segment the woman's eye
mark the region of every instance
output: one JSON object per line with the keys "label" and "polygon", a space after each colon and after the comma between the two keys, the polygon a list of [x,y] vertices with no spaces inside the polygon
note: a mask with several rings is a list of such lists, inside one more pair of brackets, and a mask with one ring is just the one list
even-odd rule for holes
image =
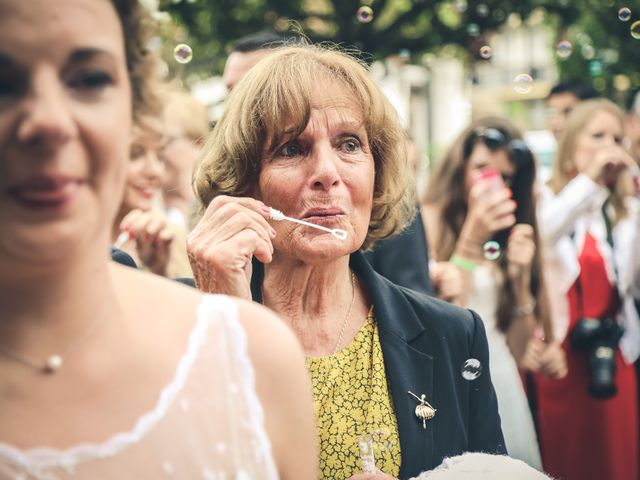
{"label": "woman's eye", "polygon": [[360,146],[359,142],[355,139],[348,139],[343,142],[341,146],[343,151],[347,153],[354,153],[360,150]]}
{"label": "woman's eye", "polygon": [[0,79],[0,100],[4,103],[16,98],[25,92],[26,88],[21,82],[17,82],[11,79]]}
{"label": "woman's eye", "polygon": [[294,157],[300,155],[302,152],[300,148],[297,144],[288,144],[281,148],[281,149],[279,153],[280,156],[287,157]]}
{"label": "woman's eye", "polygon": [[140,146],[134,145],[133,147],[132,145],[130,152],[130,157],[132,161],[141,157],[145,154],[145,148]]}
{"label": "woman's eye", "polygon": [[89,72],[80,73],[75,75],[69,80],[68,85],[73,88],[83,91],[91,91],[100,90],[112,84],[113,81],[110,75],[101,71],[91,71]]}

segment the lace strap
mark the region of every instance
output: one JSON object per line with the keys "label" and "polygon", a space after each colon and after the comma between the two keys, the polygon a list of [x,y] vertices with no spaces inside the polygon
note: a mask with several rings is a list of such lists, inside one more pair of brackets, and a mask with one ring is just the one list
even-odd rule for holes
{"label": "lace strap", "polygon": [[[265,478],[279,479],[276,467],[272,461],[271,443],[266,433],[263,409],[256,392],[255,371],[249,359],[246,334],[238,319],[238,310],[235,302],[228,297],[219,297],[225,299],[229,307],[224,309],[228,314],[224,316],[224,320],[229,341],[225,343],[227,350],[226,354],[230,362],[222,362],[226,365],[235,365],[238,371],[232,372],[227,371],[228,378],[237,378],[242,393],[247,402],[248,410],[247,414],[249,423],[258,443],[257,447],[263,453],[266,469]],[[237,425],[233,425],[237,443]],[[236,418],[232,415],[231,423],[236,423]],[[237,453],[238,448],[232,450]]]}

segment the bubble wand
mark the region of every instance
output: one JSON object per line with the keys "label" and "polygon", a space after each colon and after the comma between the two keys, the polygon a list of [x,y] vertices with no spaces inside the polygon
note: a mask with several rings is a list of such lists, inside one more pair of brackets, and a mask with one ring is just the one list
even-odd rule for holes
{"label": "bubble wand", "polygon": [[272,220],[280,221],[284,220],[296,223],[318,229],[327,232],[331,234],[337,238],[342,240],[346,240],[347,236],[347,232],[342,229],[332,229],[319,225],[299,219],[294,218],[286,216],[280,211],[276,209],[269,207],[269,215]]}

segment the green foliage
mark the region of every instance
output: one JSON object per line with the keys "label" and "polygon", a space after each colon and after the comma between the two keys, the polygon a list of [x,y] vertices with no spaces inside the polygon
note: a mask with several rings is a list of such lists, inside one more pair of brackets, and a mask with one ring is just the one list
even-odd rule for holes
{"label": "green foliage", "polygon": [[[300,30],[313,41],[329,41],[360,49],[376,59],[407,51],[417,60],[425,53],[437,51],[445,45],[453,45],[467,52],[469,61],[478,61],[478,50],[486,35],[497,30],[515,13],[525,20],[533,14],[544,14],[544,21],[554,27],[558,41],[565,39],[572,41],[573,53],[567,58],[557,57],[562,78],[588,78],[591,70],[591,79],[599,89],[621,100],[624,95],[625,75],[631,89],[640,87],[640,39],[634,39],[629,32],[630,26],[640,18],[640,0],[623,1],[618,0],[335,0],[160,0],[160,8],[170,14],[183,28],[165,34],[174,44],[183,41],[194,48],[194,60],[182,68],[185,72],[209,75],[221,73],[230,44],[239,37],[267,28]],[[357,10],[365,5],[374,11],[373,21],[366,23],[358,21]],[[627,6],[633,13],[629,21],[618,20],[618,9]],[[601,63],[603,71],[596,75],[597,61]]]}

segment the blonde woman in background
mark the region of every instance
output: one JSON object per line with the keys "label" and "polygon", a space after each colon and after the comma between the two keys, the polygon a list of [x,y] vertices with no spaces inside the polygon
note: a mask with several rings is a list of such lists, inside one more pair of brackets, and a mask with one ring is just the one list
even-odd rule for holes
{"label": "blonde woman in background", "polygon": [[166,172],[162,186],[162,195],[168,218],[176,225],[189,231],[196,205],[196,201],[192,186],[192,177],[201,145],[210,129],[206,108],[193,96],[185,92],[170,90],[161,94],[164,128],[164,142],[160,152],[160,156],[164,162]]}
{"label": "blonde woman in background", "polygon": [[623,148],[624,130],[623,114],[616,105],[605,99],[584,101],[576,106],[569,117],[560,140],[551,178],[542,191],[540,210],[541,236],[545,245],[545,268],[550,287],[554,335],[566,353],[569,373],[563,380],[536,376],[544,469],[564,480],[577,480],[586,478],[635,479],[639,477],[638,450],[638,411],[636,377],[632,364],[640,355],[640,320],[634,305],[632,281],[640,269],[637,253],[640,237],[640,203],[635,195],[631,174],[637,175],[636,163]]}

